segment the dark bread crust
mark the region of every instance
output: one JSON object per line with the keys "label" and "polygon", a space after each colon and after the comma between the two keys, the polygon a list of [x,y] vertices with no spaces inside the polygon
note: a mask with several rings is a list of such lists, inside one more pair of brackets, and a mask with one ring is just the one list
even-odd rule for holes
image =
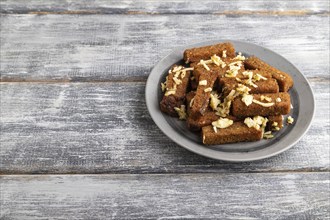
{"label": "dark bread crust", "polygon": [[[167,96],[164,95],[161,102],[160,103],[160,107],[161,111],[171,116],[176,117],[178,116],[177,112],[175,111],[174,107],[178,107],[179,109],[183,104],[184,106],[186,96],[186,92],[189,85],[190,75],[191,75],[191,71],[186,71],[185,75],[182,79],[180,74],[179,80],[183,80],[181,84],[177,85],[177,89],[175,94],[174,94]],[[173,78],[175,73],[174,74],[173,72],[168,74],[168,78],[166,86],[166,89],[172,89],[175,83]],[[172,69],[177,66],[175,65],[170,69],[174,70]]]}
{"label": "dark bread crust", "polygon": [[276,116],[268,116],[267,119],[268,117],[268,121],[267,125],[266,130],[270,131],[274,130],[272,131],[276,131],[275,127],[271,125],[275,122],[279,125],[275,126],[281,129],[283,126],[283,117],[282,115],[278,115]]}
{"label": "dark bread crust", "polygon": [[[250,94],[269,93],[278,93],[279,91],[279,87],[276,80],[272,78],[270,78],[266,80],[261,80],[254,83],[259,87],[254,87],[249,85],[245,85],[252,90],[250,92]],[[241,82],[239,82],[234,78],[222,78],[219,82],[222,88],[222,93],[224,98],[225,97],[229,94],[231,90],[235,90]]]}
{"label": "dark bread crust", "polygon": [[205,70],[200,76],[199,81],[205,80],[207,81],[207,85],[198,85],[194,99],[191,109],[191,113],[193,117],[197,117],[204,114],[207,109],[209,103],[210,95],[211,92],[205,92],[204,90],[207,88],[213,88],[215,82],[218,76],[218,72],[214,69],[212,69],[209,71]]}
{"label": "dark bread crust", "polygon": [[[241,118],[248,117],[257,116],[257,115],[261,116],[265,116],[274,115],[272,116],[281,115],[285,115],[289,113],[291,109],[290,95],[287,93],[279,92],[281,93],[275,93],[257,94],[253,94],[253,99],[257,100],[261,102],[267,102],[265,101],[261,101],[261,95],[263,95],[272,98],[272,102],[276,103],[272,106],[268,107],[264,107],[258,104],[254,103],[248,106],[242,101],[240,97],[235,98],[232,104],[232,114],[237,117]],[[280,97],[281,101],[282,102],[276,102],[276,98]]]}
{"label": "dark bread crust", "polygon": [[293,85],[293,80],[291,76],[289,74],[279,70],[276,68],[270,65],[258,58],[254,56],[252,56],[245,60],[245,65],[246,69],[257,69],[271,73],[273,78],[277,80],[278,84],[279,84],[280,92],[287,92]]}
{"label": "dark bread crust", "polygon": [[208,145],[221,144],[230,143],[241,142],[256,141],[261,140],[262,136],[262,132],[261,129],[256,129],[252,127],[250,128],[245,125],[244,122],[234,122],[232,125],[226,128],[221,129],[217,129],[217,132],[214,132],[213,127],[214,126],[206,126],[202,128],[202,133],[203,143]]}
{"label": "dark bread crust", "polygon": [[189,130],[194,131],[199,131],[203,128],[202,127],[209,125],[214,121],[218,120],[219,118],[219,116],[214,112],[210,110],[209,110],[204,113],[205,114],[200,116],[196,118],[195,118],[191,116],[190,115],[187,119],[187,126]]}
{"label": "dark bread crust", "polygon": [[194,62],[198,62],[202,59],[206,60],[208,59],[215,54],[220,57],[222,57],[222,53],[226,50],[226,55],[231,58],[235,57],[235,50],[234,46],[231,43],[227,42],[226,43],[222,43],[214,45],[207,46],[195,48],[187,49],[184,52],[183,56],[186,63]]}

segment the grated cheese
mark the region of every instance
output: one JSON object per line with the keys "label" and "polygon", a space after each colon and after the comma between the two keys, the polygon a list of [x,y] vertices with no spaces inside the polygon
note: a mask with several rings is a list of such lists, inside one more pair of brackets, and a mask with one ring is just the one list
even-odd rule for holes
{"label": "grated cheese", "polygon": [[166,81],[165,83],[161,83],[161,88],[162,92],[164,92],[166,88]]}
{"label": "grated cheese", "polygon": [[187,116],[186,113],[185,109],[185,105],[181,105],[181,106],[180,108],[176,107],[174,107],[175,111],[178,113],[180,121],[181,120],[185,120]]}
{"label": "grated cheese", "polygon": [[267,80],[267,78],[259,74],[255,74],[253,77],[254,80],[258,81],[263,80]]}
{"label": "grated cheese", "polygon": [[224,50],[222,54],[222,57],[226,58],[227,56],[226,52],[228,51]]}
{"label": "grated cheese", "polygon": [[211,92],[213,90],[211,89],[213,88],[209,87],[205,89],[204,88],[204,92]]}
{"label": "grated cheese", "polygon": [[169,90],[167,91],[166,91],[164,95],[166,96],[173,95],[176,93],[176,90]]}
{"label": "grated cheese", "polygon": [[216,121],[212,122],[212,126],[218,128],[222,128],[220,129],[226,128],[232,125],[233,124],[233,120],[231,120],[227,118],[220,118]]}
{"label": "grated cheese", "polygon": [[199,80],[199,85],[203,85],[206,86],[207,84],[207,80],[201,80],[200,82]]}
{"label": "grated cheese", "polygon": [[192,107],[194,100],[194,98],[192,98],[189,104],[190,107]]}
{"label": "grated cheese", "polygon": [[211,93],[210,96],[210,105],[213,110],[216,110],[218,105],[221,103],[220,99],[219,99],[217,94],[215,93]]}
{"label": "grated cheese", "polygon": [[175,77],[173,77],[173,79],[175,83],[175,84],[180,85],[182,82],[183,81]]}
{"label": "grated cheese", "polygon": [[200,64],[203,65],[203,66],[208,72],[210,69],[206,64],[204,60],[200,60]]}
{"label": "grated cheese", "polygon": [[251,103],[252,105],[253,97],[252,95],[244,94],[243,93],[242,101],[246,104],[244,105],[249,106]]}
{"label": "grated cheese", "polygon": [[172,72],[176,72],[182,69],[184,67],[182,66],[177,66],[173,68]]}
{"label": "grated cheese", "polygon": [[274,137],[274,135],[270,132],[272,131],[267,131],[269,132],[265,132],[263,135],[263,138],[268,139],[270,139]]}
{"label": "grated cheese", "polygon": [[294,121],[294,117],[293,119],[290,115],[287,119],[287,123],[290,124],[292,124]]}
{"label": "grated cheese", "polygon": [[240,52],[238,54],[234,59],[240,60],[243,61],[245,60],[245,57],[241,55],[243,54]]}
{"label": "grated cheese", "polygon": [[264,107],[270,107],[274,105],[276,103],[264,103],[254,99],[253,102]]}

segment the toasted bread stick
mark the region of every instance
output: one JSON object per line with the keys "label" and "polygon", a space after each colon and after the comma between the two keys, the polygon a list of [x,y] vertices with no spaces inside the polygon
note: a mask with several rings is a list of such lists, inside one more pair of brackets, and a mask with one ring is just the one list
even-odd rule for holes
{"label": "toasted bread stick", "polygon": [[209,103],[210,95],[211,92],[218,75],[217,71],[212,71],[212,68],[210,71],[206,71],[206,72],[200,75],[195,97],[191,107],[191,113],[193,117],[197,117],[204,114],[204,113],[207,109]]}
{"label": "toasted bread stick", "polygon": [[276,68],[270,65],[265,62],[254,56],[252,56],[245,60],[245,65],[246,69],[257,69],[270,72],[271,73],[273,78],[277,80],[278,84],[279,84],[280,92],[287,92],[293,85],[293,80],[291,76],[289,74],[279,70]]}
{"label": "toasted bread stick", "polygon": [[[249,89],[251,89],[249,93],[251,94],[266,93],[278,93],[279,91],[279,87],[276,80],[272,78],[270,78],[266,80],[261,80],[254,83],[257,87],[246,85]],[[220,80],[220,84],[222,88],[223,96],[225,97],[229,94],[231,90],[235,90],[238,86],[239,84],[243,84],[244,80],[243,78],[243,80],[239,82],[234,78],[223,78]]]}
{"label": "toasted bread stick", "polygon": [[[246,117],[255,116],[259,115],[260,116],[265,116],[274,115],[272,116],[281,115],[285,115],[289,113],[291,108],[290,95],[286,93],[281,92],[279,93],[254,94],[253,93],[253,103],[248,106],[242,101],[241,97],[239,97],[235,98],[232,104],[232,114],[237,117],[241,118]],[[264,103],[268,103],[265,105],[272,105],[269,103],[273,103],[273,105],[268,107],[263,106],[254,102],[255,101],[261,102]],[[262,96],[267,98],[271,98],[271,101],[269,102],[265,100],[261,100]]]}
{"label": "toasted bread stick", "polygon": [[214,45],[207,46],[195,48],[187,49],[184,52],[184,59],[186,63],[194,62],[198,62],[202,59],[206,60],[208,59],[215,54],[220,57],[222,57],[223,53],[223,51],[226,51],[226,56],[231,58],[235,57],[235,49],[233,45],[231,43],[227,42],[228,43],[222,43]]}
{"label": "toasted bread stick", "polygon": [[256,129],[252,127],[250,128],[242,122],[234,122],[232,125],[226,128],[217,129],[217,132],[214,131],[212,125],[203,127],[202,129],[202,133],[203,143],[208,145],[221,144],[240,142],[254,141],[261,140],[262,136],[262,130],[260,129]]}
{"label": "toasted bread stick", "polygon": [[219,116],[214,112],[210,110],[207,110],[204,114],[197,117],[193,117],[190,115],[187,119],[187,126],[189,130],[194,131],[200,131],[202,127],[209,125],[214,121],[218,120],[219,118]]}
{"label": "toasted bread stick", "polygon": [[282,115],[278,115],[276,116],[269,116],[267,117],[268,119],[266,130],[270,131],[273,130],[271,131],[276,131],[280,130],[283,126],[283,117]]}
{"label": "toasted bread stick", "polygon": [[[160,103],[160,107],[161,111],[169,115],[174,116],[178,116],[177,112],[175,111],[174,107],[176,107],[180,108],[181,105],[184,105],[186,93],[188,87],[191,71],[187,70],[188,71],[182,71],[178,70],[177,72],[173,72],[173,70],[177,67],[176,65],[171,68],[172,72],[169,73],[167,79],[166,84],[165,93]],[[179,84],[176,83],[179,82]],[[173,89],[176,88],[175,90]]]}

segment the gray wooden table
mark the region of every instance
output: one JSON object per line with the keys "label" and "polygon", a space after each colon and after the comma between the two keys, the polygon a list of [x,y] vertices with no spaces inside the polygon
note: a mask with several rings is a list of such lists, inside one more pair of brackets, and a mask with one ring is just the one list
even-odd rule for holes
{"label": "gray wooden table", "polygon": [[[0,153],[1,191],[1,219],[212,219],[329,219],[330,205],[329,156],[329,91],[329,0],[303,1],[263,1],[257,0],[229,1],[197,1],[171,0],[166,2],[150,0],[127,1],[83,0],[51,0],[47,1],[1,0],[1,149]],[[260,161],[244,163],[228,163],[205,158],[187,151],[164,136],[151,119],[146,109],[144,93],[146,80],[151,69],[162,57],[178,46],[218,38],[241,40],[267,47],[282,55],[298,67],[311,83],[316,98],[316,113],[310,130],[293,148],[277,156]]]}

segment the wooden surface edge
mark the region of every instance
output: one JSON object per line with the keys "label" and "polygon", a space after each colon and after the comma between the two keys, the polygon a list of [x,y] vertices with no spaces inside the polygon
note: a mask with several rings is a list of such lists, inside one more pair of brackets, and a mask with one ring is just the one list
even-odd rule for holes
{"label": "wooden surface edge", "polygon": [[195,14],[208,14],[232,16],[250,15],[257,16],[295,16],[318,15],[329,15],[329,3],[323,0],[311,1],[272,1],[267,2],[263,1],[250,1],[248,0],[242,1],[238,4],[228,0],[224,0],[216,2],[211,0],[202,1],[192,0],[194,1],[175,0],[160,2],[151,0],[135,1],[117,1],[113,0],[109,1],[99,0],[95,0],[91,3],[83,0],[77,1],[62,0],[58,1],[52,0],[44,2],[33,0],[27,2],[22,0],[8,0],[0,2],[1,8],[0,13],[5,14],[36,14],[40,15],[55,14],[70,14],[74,15],[97,14],[125,14],[129,15],[136,14],[140,15],[179,14],[184,14],[188,15]]}
{"label": "wooden surface edge", "polygon": [[125,175],[59,175],[51,176],[47,175],[9,176],[0,176],[2,193],[0,204],[1,208],[1,218],[16,219],[27,218],[42,219],[55,217],[66,219],[71,217],[87,219],[91,218],[124,219],[175,219],[179,218],[188,219],[196,218],[201,219],[212,219],[217,218],[226,219],[325,219],[329,217],[330,210],[329,201],[329,173],[314,173],[296,173],[290,174],[286,173],[268,174],[199,174]]}

